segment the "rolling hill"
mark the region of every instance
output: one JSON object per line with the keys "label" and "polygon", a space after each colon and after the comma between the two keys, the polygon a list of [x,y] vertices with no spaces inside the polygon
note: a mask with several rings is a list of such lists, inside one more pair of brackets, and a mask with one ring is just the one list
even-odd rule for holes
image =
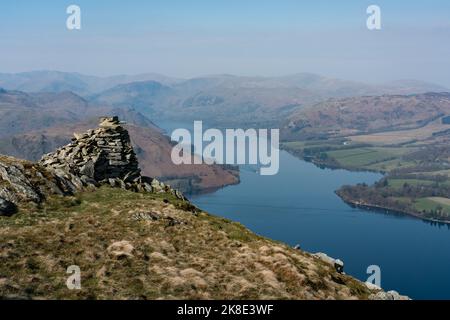
{"label": "rolling hill", "polygon": [[134,75],[118,75],[106,77],[91,76],[77,73],[43,70],[37,71],[18,73],[13,74],[9,73],[0,73],[0,87],[11,90],[30,92],[57,92],[70,91],[83,96],[88,96],[103,91],[107,90],[117,85],[122,84],[140,81],[148,81],[153,80],[165,84],[173,84],[181,80],[154,73],[150,73]]}
{"label": "rolling hill", "polygon": [[427,93],[411,95],[395,95],[367,96],[338,99],[332,99],[298,111],[291,115],[284,125],[283,136],[285,140],[299,140],[307,138],[356,136],[362,134],[392,131],[402,131],[422,128],[444,116],[450,114],[450,93]]}

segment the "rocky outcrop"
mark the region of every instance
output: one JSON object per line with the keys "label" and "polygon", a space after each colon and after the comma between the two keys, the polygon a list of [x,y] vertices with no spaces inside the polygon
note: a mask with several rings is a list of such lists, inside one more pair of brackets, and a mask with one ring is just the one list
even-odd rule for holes
{"label": "rocky outcrop", "polygon": [[0,198],[0,216],[10,216],[14,214],[18,211],[17,206],[13,203],[9,201],[2,198]]}
{"label": "rocky outcrop", "polygon": [[0,215],[13,215],[17,210],[16,206],[21,202],[28,202],[41,203],[49,195],[72,195],[77,191],[83,189],[83,183],[79,178],[71,174],[60,169],[50,171],[37,164],[26,161],[4,156],[0,156]]}
{"label": "rocky outcrop", "polygon": [[118,179],[126,183],[134,183],[140,181],[141,177],[137,159],[132,147],[128,133],[120,124],[118,117],[101,118],[100,128],[96,130],[90,130],[83,134],[75,134],[72,143],[57,150],[56,152],[45,155],[40,162],[43,166],[58,169],[62,169],[79,177],[86,183],[107,182],[111,179]]}
{"label": "rocky outcrop", "polygon": [[[385,292],[383,289],[369,282],[364,282],[366,287],[374,293],[369,295],[368,299],[371,300],[412,300],[408,296],[404,296],[393,290]],[[344,263],[339,259],[335,259],[322,252],[317,252],[319,253],[312,254],[312,256],[334,267],[337,273],[344,274]]]}
{"label": "rocky outcrop", "polygon": [[50,153],[43,156],[39,163],[48,169],[53,170],[63,170],[81,179],[82,183],[87,186],[97,186],[103,184],[108,184],[112,186],[134,191],[161,192],[170,192],[174,194],[179,198],[184,199],[183,195],[179,192],[162,183],[155,179],[142,176],[137,158],[132,146],[128,132],[121,124],[118,117],[102,117],[100,120],[100,128],[93,130],[92,129],[82,134],[75,134],[71,143],[58,149],[54,153]]}
{"label": "rocky outcrop", "polygon": [[22,202],[42,203],[48,195],[72,195],[77,192],[98,187],[107,184],[111,186],[138,192],[171,193],[181,200],[186,198],[178,191],[153,178],[141,176],[138,162],[130,141],[128,131],[122,127],[117,117],[101,118],[100,129],[90,130],[83,134],[76,134],[72,142],[50,154],[46,154],[38,163],[34,163],[9,157],[0,156],[0,215],[13,215],[17,210],[16,206]]}
{"label": "rocky outcrop", "polygon": [[318,252],[320,253],[317,253],[313,254],[313,256],[333,266],[337,272],[342,273],[344,273],[344,262],[339,259],[335,259],[331,257],[324,253]]}
{"label": "rocky outcrop", "polygon": [[411,300],[409,297],[401,295],[397,292],[393,290],[387,292],[381,291],[378,292],[369,296],[369,300]]}

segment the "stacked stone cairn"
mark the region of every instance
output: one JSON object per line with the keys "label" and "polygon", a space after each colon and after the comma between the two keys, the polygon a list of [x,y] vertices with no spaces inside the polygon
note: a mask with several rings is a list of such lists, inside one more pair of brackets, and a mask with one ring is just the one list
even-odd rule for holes
{"label": "stacked stone cairn", "polygon": [[158,180],[147,177],[141,175],[137,158],[132,146],[128,132],[122,125],[117,116],[112,117],[104,117],[100,118],[100,127],[95,130],[89,130],[83,134],[75,134],[71,143],[58,149],[54,153],[50,153],[43,156],[39,163],[48,169],[60,171],[62,170],[80,179],[84,187],[97,187],[103,184],[108,184],[114,187],[118,187],[139,192],[143,191],[157,193],[164,192],[168,192],[172,193],[181,199],[185,199],[179,191],[171,189],[171,188]]}

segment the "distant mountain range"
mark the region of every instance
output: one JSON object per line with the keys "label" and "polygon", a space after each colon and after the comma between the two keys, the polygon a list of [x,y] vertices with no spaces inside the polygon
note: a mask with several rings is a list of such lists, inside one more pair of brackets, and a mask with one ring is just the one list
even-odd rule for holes
{"label": "distant mountain range", "polygon": [[106,77],[85,76],[81,74],[50,71],[38,71],[18,74],[0,74],[0,87],[10,90],[18,90],[28,92],[47,92],[58,93],[70,91],[79,95],[91,103],[120,107],[133,108],[151,118],[192,121],[198,118],[217,126],[268,126],[277,125],[292,114],[303,108],[331,98],[340,98],[371,95],[398,94],[418,94],[428,92],[445,92],[449,89],[435,84],[413,80],[402,80],[384,84],[376,85],[325,77],[309,73],[302,73],[279,77],[248,77],[228,75],[215,75],[185,79],[178,79],[152,73],[133,76],[125,75]]}
{"label": "distant mountain range", "polygon": [[33,72],[16,73],[12,74],[4,73],[0,73],[0,87],[9,90],[16,90],[28,92],[58,92],[71,91],[77,94],[85,97],[111,88],[120,84],[142,81],[146,81],[150,80],[157,81],[163,84],[173,84],[181,80],[164,76],[159,74],[153,73],[134,75],[119,75],[107,77],[101,77],[85,75],[78,73],[73,73],[54,71],[31,71]]}

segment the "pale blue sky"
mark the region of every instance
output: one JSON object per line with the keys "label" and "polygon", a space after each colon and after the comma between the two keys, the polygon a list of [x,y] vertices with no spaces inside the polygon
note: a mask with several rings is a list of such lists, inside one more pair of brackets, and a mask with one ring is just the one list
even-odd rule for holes
{"label": "pale blue sky", "polygon": [[[100,75],[127,73],[157,72],[173,76],[188,77],[206,74],[225,73],[244,75],[280,75],[301,72],[312,72],[330,76],[374,82],[411,78],[436,82],[450,87],[450,0],[415,1],[393,0],[347,0],[343,1],[329,0],[302,1],[296,0],[166,0],[157,1],[131,0],[126,1],[112,0],[30,1],[16,0],[6,4],[0,2],[0,72],[15,72],[48,69]],[[66,6],[76,4],[82,8],[82,31],[69,31],[65,29]],[[368,31],[365,26],[367,16],[365,11],[369,4],[378,4],[382,10],[382,31]]]}

